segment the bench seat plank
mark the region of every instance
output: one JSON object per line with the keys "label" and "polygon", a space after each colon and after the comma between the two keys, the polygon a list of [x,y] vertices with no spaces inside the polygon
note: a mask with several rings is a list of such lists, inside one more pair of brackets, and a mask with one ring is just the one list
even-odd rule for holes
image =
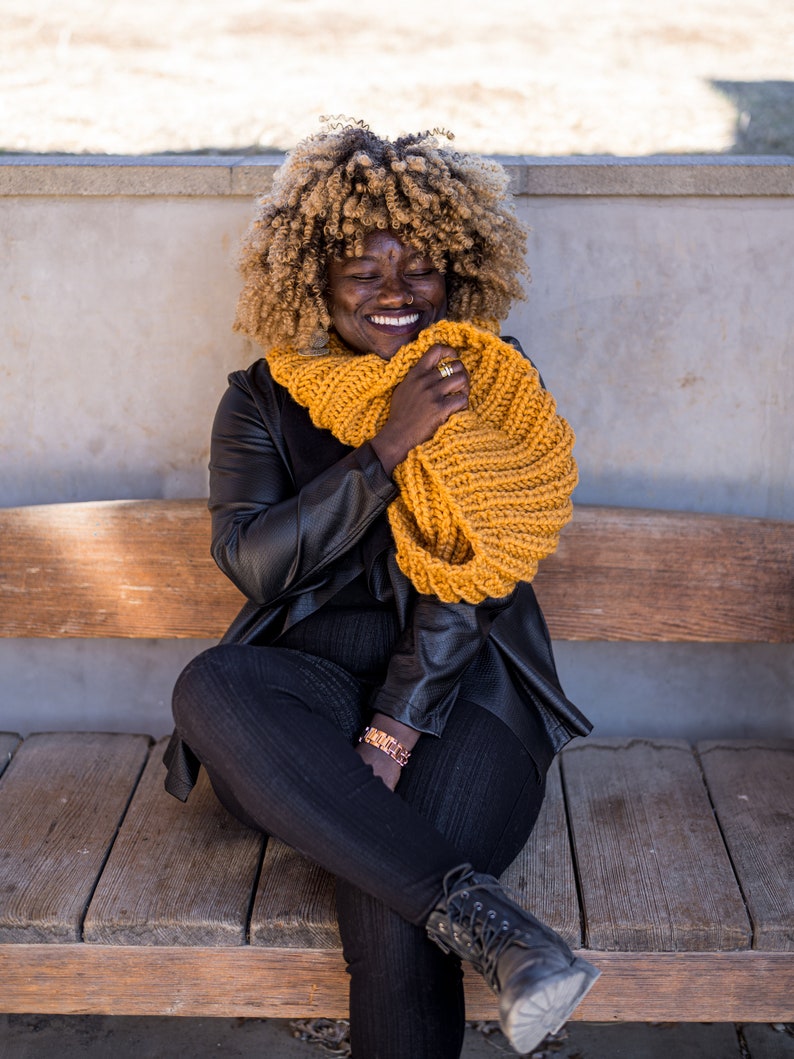
{"label": "bench seat plank", "polygon": [[701,742],[697,747],[718,819],[753,922],[753,946],[764,951],[791,951],[794,947],[794,740],[763,741],[755,740]]}
{"label": "bench seat plank", "polygon": [[[222,1017],[348,1017],[348,981],[340,950],[271,949],[259,946],[205,947],[50,945],[0,946],[0,978],[5,1012],[21,1013],[213,1016]],[[602,975],[572,1017],[584,1021],[794,1022],[794,965],[790,954],[745,952],[653,954],[588,952],[582,953],[602,970]],[[467,969],[464,977],[468,1019],[497,1019],[498,1001],[477,973]]]}
{"label": "bench seat plank", "polygon": [[261,858],[263,837],[237,821],[220,805],[203,770],[186,805],[164,792],[163,740],[154,748],[84,920],[85,942],[121,945],[240,945],[246,942],[247,919]]}
{"label": "bench seat plank", "polygon": [[21,741],[19,736],[13,733],[0,733],[0,776],[4,772]]}
{"label": "bench seat plank", "polygon": [[562,766],[582,898],[587,948],[600,950],[679,952],[742,949],[750,946],[751,933],[744,903],[705,789],[700,768],[688,743],[679,740],[621,739],[590,739],[563,752]]}
{"label": "bench seat plank", "polygon": [[86,733],[35,734],[23,742],[0,781],[0,942],[76,942],[80,939],[83,914],[146,758],[150,740],[147,736]]}
{"label": "bench seat plank", "polygon": [[250,940],[252,945],[285,948],[301,947],[335,949],[341,946],[335,910],[335,880],[331,874],[278,840],[270,838],[266,851],[259,886],[251,915]]}
{"label": "bench seat plank", "polygon": [[560,757],[556,757],[548,773],[546,794],[536,825],[522,851],[500,879],[512,894],[527,910],[557,931],[572,947],[577,948],[582,944],[581,918],[562,787]]}

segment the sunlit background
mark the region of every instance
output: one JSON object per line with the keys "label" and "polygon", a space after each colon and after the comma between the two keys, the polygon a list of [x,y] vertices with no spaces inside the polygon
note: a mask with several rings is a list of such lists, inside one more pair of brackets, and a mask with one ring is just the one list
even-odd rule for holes
{"label": "sunlit background", "polygon": [[0,150],[10,152],[112,153],[282,151],[317,128],[320,115],[343,114],[361,118],[385,134],[441,126],[453,130],[460,148],[488,153],[533,155],[695,153],[794,154],[794,3],[790,0],[485,0],[399,0],[351,3],[340,0],[66,0],[2,0],[0,23]]}

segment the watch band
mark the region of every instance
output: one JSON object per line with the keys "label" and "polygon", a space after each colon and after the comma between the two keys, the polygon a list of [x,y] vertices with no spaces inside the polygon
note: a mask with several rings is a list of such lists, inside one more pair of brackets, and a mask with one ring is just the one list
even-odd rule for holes
{"label": "watch band", "polygon": [[374,746],[392,758],[402,767],[406,765],[410,757],[410,751],[394,737],[383,731],[371,726],[366,726],[358,741]]}

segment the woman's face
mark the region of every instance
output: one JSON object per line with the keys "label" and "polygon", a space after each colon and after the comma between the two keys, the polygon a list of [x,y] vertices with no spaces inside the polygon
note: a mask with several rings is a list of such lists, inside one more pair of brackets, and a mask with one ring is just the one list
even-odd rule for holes
{"label": "woman's face", "polygon": [[445,317],[447,308],[445,277],[426,258],[392,234],[376,230],[365,238],[363,256],[358,258],[330,259],[328,265],[329,286],[327,297],[333,328],[345,344],[357,353],[375,353],[386,361],[390,360],[402,346],[416,338],[423,329]]}

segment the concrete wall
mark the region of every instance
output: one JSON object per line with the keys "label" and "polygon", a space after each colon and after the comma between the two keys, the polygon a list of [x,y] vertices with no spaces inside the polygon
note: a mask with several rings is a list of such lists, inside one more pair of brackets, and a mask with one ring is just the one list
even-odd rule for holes
{"label": "concrete wall", "polygon": [[[508,160],[518,209],[531,228],[529,298],[516,307],[504,329],[520,337],[576,430],[581,481],[577,501],[794,518],[794,373],[791,368],[794,310],[790,292],[794,231],[794,159],[700,159]],[[0,422],[0,504],[5,506],[84,499],[205,495],[209,426],[228,372],[255,359],[257,350],[230,330],[237,288],[235,256],[256,195],[271,184],[274,159],[48,159],[19,157],[0,160],[0,236],[4,266],[0,291],[2,411]],[[794,729],[794,654],[790,647],[559,644],[558,659],[566,689],[596,721],[600,732],[742,735]],[[43,727],[134,728],[159,734],[167,729],[170,688],[182,664],[203,645],[197,643],[0,641],[0,727],[27,731]]]}

